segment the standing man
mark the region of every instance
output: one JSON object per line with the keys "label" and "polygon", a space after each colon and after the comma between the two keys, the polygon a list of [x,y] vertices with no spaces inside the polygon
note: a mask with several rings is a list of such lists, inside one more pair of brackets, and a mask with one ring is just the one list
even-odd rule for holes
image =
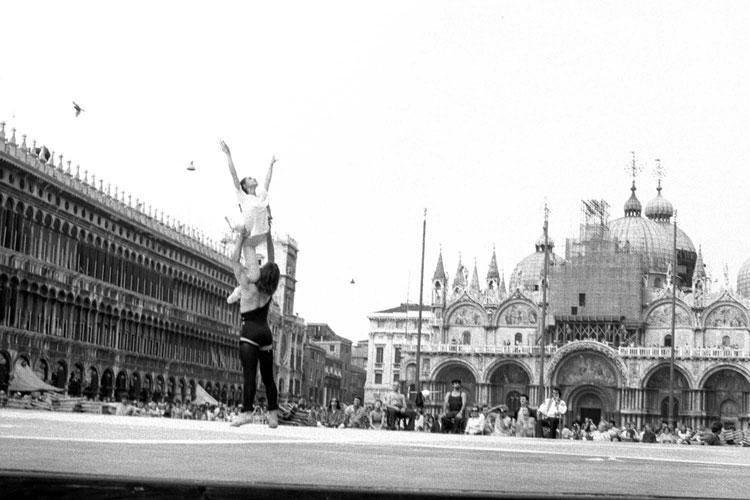
{"label": "standing man", "polygon": [[534,437],[537,417],[537,411],[528,406],[528,395],[522,394],[520,397],[520,406],[515,415],[516,422],[517,426],[516,435],[522,437]]}
{"label": "standing man", "polygon": [[561,419],[567,411],[566,403],[561,398],[561,393],[560,388],[556,387],[552,389],[552,398],[548,398],[538,407],[537,412],[543,419],[543,425],[546,423],[550,430],[548,438],[555,439],[557,438],[557,431]]}
{"label": "standing man", "polygon": [[399,383],[394,381],[391,392],[387,393],[384,398],[386,410],[387,422],[387,427],[391,430],[397,430],[399,425],[398,418],[406,418],[405,429],[413,429],[413,421],[415,414],[408,411],[406,397],[399,392]]}
{"label": "standing man", "polygon": [[466,393],[462,390],[461,379],[455,379],[451,381],[452,386],[452,390],[446,393],[444,400],[443,411],[443,415],[441,419],[441,426],[442,432],[446,433],[452,431],[455,433],[459,433],[463,432],[464,419],[466,407],[467,399]]}

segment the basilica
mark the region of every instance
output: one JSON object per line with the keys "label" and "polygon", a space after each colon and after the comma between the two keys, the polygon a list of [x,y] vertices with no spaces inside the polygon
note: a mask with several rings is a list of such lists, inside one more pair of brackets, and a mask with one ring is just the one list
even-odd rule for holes
{"label": "basilica", "polygon": [[[700,427],[720,418],[747,430],[750,422],[750,259],[740,269],[736,288],[732,290],[726,270],[718,287],[708,278],[700,249],[696,250],[689,236],[672,223],[673,206],[663,195],[660,181],[654,197],[642,206],[634,180],[621,217],[610,221],[599,200],[585,201],[579,237],[567,239],[563,256],[558,254],[553,240],[541,236],[532,253],[515,265],[507,287],[493,252],[485,278],[481,281],[475,264],[472,273],[459,261],[455,275],[449,278],[440,254],[431,284],[431,302],[423,307],[420,373],[421,386],[430,390],[426,406],[438,409],[452,379],[460,378],[473,404],[505,404],[514,410],[522,393],[538,404],[554,385],[560,388],[568,406],[567,423],[586,418],[633,422],[639,425],[668,419],[671,346],[675,351],[673,407],[678,422]],[[370,315],[369,359],[365,398],[371,401],[385,393],[394,380],[403,384],[405,391],[416,387],[416,339],[418,306],[406,304]],[[542,319],[545,255],[548,262],[547,313]],[[673,298],[675,323],[672,336]]]}

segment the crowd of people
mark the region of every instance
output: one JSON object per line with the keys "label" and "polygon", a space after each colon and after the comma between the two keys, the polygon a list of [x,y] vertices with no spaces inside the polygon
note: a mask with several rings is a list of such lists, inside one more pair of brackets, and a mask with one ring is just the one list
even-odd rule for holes
{"label": "crowd of people", "polygon": [[[553,395],[536,408],[530,408],[528,395],[521,395],[519,409],[510,412],[506,405],[489,406],[467,405],[467,397],[459,380],[453,380],[451,391],[446,393],[441,410],[428,410],[423,405],[413,410],[397,384],[382,398],[366,405],[358,395],[347,405],[333,397],[326,406],[310,404],[303,398],[293,402],[279,403],[278,420],[280,425],[310,426],[343,429],[402,430],[407,431],[513,437],[534,437],[589,441],[607,441],[694,445],[736,445],[750,447],[750,433],[737,428],[731,423],[714,422],[710,427],[699,429],[680,423],[673,427],[662,421],[657,427],[647,423],[640,427],[633,422],[627,422],[619,427],[614,420],[595,422],[588,418],[568,424],[558,425],[568,410],[557,389],[553,389]],[[148,402],[123,399],[120,403],[102,403],[115,408],[118,415],[227,422],[231,423],[243,418],[243,423],[268,424],[269,410],[265,399],[261,397],[251,410],[245,411],[242,405],[212,405],[187,402]],[[22,395],[18,392],[10,397],[11,402],[28,402],[27,408],[40,407],[34,402],[49,402],[51,394],[38,393]],[[0,390],[0,407],[8,406],[8,396]]]}

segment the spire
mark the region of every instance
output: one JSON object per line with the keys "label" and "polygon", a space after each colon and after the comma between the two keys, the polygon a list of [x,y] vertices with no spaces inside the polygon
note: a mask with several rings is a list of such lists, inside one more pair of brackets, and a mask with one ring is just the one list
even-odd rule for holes
{"label": "spire", "polygon": [[500,275],[500,283],[498,287],[498,290],[500,294],[500,297],[504,297],[507,293],[506,282],[505,284],[504,275],[504,270]]}
{"label": "spire", "polygon": [[434,275],[433,276],[433,281],[437,281],[439,280],[444,283],[446,279],[442,256],[442,250],[440,250],[439,256]]}
{"label": "spire", "polygon": [[705,267],[702,256],[702,251],[701,246],[699,246],[693,276],[693,280],[701,279],[706,278]]}
{"label": "spire", "polygon": [[493,245],[493,250],[489,267],[486,278],[487,281],[493,280],[496,284],[499,283],[500,277],[497,264],[496,253]]}
{"label": "spire", "polygon": [[476,261],[475,259],[474,266],[471,281],[470,287],[470,291],[475,293],[479,293],[480,292],[480,288],[477,267]]}
{"label": "spire", "polygon": [[459,261],[455,277],[454,276],[453,286],[454,290],[457,287],[466,288],[466,281],[464,273],[464,267],[461,260],[461,256],[459,253]]}

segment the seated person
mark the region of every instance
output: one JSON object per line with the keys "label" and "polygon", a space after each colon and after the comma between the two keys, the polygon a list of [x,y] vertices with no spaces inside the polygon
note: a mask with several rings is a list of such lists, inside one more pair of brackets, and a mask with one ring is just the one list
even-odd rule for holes
{"label": "seated person", "polygon": [[497,407],[498,413],[495,419],[495,425],[493,435],[508,437],[515,435],[515,422],[508,413],[507,405],[500,405]]}
{"label": "seated person", "polygon": [[656,435],[653,431],[650,424],[646,424],[643,433],[641,437],[641,442],[646,443],[657,443]]}
{"label": "seated person", "polygon": [[467,395],[462,389],[460,379],[455,379],[451,381],[452,386],[452,390],[446,393],[444,400],[443,411],[443,415],[441,419],[441,424],[442,432],[446,433],[450,432],[459,433],[463,431],[465,412],[467,401]]}
{"label": "seated person", "polygon": [[602,420],[596,428],[592,433],[592,441],[610,441],[610,435],[608,431],[607,424]]}
{"label": "seated person", "polygon": [[702,444],[706,445],[715,446],[723,444],[720,438],[722,431],[723,427],[722,423],[717,421],[713,423],[710,429],[701,436],[701,440]]}
{"label": "seated person", "polygon": [[465,434],[475,435],[479,435],[483,434],[485,421],[485,415],[481,412],[480,412],[478,407],[474,406],[471,411],[467,420],[465,430]]}
{"label": "seated person", "polygon": [[400,383],[394,381],[391,392],[385,395],[384,400],[386,411],[387,421],[387,425],[390,430],[395,430],[399,428],[399,419],[405,419],[404,428],[407,430],[413,430],[414,426],[414,422],[415,412],[409,410],[405,396],[399,392]]}
{"label": "seated person", "polygon": [[361,398],[358,396],[353,397],[353,404],[346,407],[344,411],[345,415],[345,427],[363,429],[369,427],[369,419],[365,409],[361,402]]}
{"label": "seated person", "polygon": [[333,428],[344,428],[344,413],[337,398],[333,398],[329,401],[329,405],[321,418],[321,424],[326,427]]}

